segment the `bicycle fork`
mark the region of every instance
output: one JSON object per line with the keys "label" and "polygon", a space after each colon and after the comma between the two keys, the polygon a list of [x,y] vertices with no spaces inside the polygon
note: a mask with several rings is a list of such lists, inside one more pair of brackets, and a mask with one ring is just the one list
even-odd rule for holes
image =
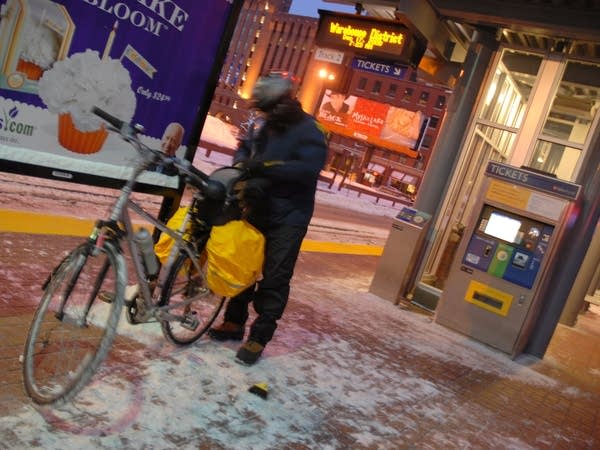
{"label": "bicycle fork", "polygon": [[[77,254],[73,261],[68,263],[69,265],[73,264],[75,269],[73,273],[69,276],[69,280],[62,294],[58,308],[54,315],[58,320],[63,321],[65,318],[64,309],[73,291],[73,289],[79,280],[82,271],[91,250],[87,248]],[[82,328],[87,327],[87,317],[93,303],[95,301],[110,266],[108,259],[103,264],[99,272],[94,281],[94,286],[87,299],[81,315],[76,325]],[[46,288],[48,283],[44,283]]]}

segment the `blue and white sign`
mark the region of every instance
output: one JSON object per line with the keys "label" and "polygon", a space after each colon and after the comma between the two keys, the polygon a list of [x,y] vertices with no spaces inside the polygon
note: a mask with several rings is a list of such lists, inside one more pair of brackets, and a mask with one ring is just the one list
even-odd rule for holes
{"label": "blue and white sign", "polygon": [[391,77],[401,79],[405,77],[406,67],[370,59],[355,57],[352,61],[352,69],[374,73]]}
{"label": "blue and white sign", "polygon": [[496,162],[489,162],[485,172],[490,176],[501,179],[524,186],[534,188],[552,194],[574,200],[578,197],[581,189],[580,185],[561,180],[527,170]]}

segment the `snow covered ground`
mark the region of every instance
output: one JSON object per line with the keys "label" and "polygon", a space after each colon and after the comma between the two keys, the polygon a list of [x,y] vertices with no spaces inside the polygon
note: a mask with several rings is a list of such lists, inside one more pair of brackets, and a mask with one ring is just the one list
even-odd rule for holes
{"label": "snow covered ground", "polygon": [[[0,419],[0,448],[81,449],[389,449],[525,449],[548,448],[592,448],[594,437],[551,423],[544,413],[552,397],[564,403],[594,402],[591,394],[550,377],[435,324],[430,317],[403,309],[368,293],[372,261],[361,257],[349,266],[339,258],[340,267],[324,271],[323,256],[303,254],[299,263],[298,276],[294,281],[290,304],[274,340],[268,345],[262,360],[251,368],[233,362],[238,343],[216,343],[204,338],[188,348],[175,348],[163,339],[158,324],[130,326],[121,320],[121,341],[94,381],[71,403],[58,407],[37,407],[27,402]],[[269,397],[265,400],[247,391],[254,383],[267,383]],[[351,279],[342,271],[352,269]]]}

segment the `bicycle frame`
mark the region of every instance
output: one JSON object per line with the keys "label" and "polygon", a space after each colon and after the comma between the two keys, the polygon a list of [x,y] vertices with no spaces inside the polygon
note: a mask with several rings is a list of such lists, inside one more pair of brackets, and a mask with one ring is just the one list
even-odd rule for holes
{"label": "bicycle frame", "polygon": [[[148,158],[142,149],[142,145],[138,139],[133,136],[125,140],[135,147],[144,160],[135,166],[131,175],[123,187],[111,210],[108,221],[98,221],[90,236],[90,240],[94,242],[101,242],[103,238],[103,229],[110,229],[117,248],[121,250],[120,241],[124,239],[127,245],[139,287],[139,296],[142,300],[140,315],[136,315],[136,322],[146,322],[154,317],[161,320],[174,320],[178,318],[168,315],[168,310],[189,304],[198,299],[197,295],[190,297],[182,302],[159,307],[152,304],[153,290],[145,272],[145,268],[135,242],[135,229],[131,217],[130,210],[132,210],[146,221],[164,233],[168,234],[174,241],[167,262],[160,270],[157,286],[158,290],[163,286],[168,269],[178,254],[182,251],[186,253],[193,262],[197,274],[204,279],[199,263],[199,256],[191,241],[184,239],[186,229],[192,215],[192,208],[190,208],[178,230],[173,230],[149,213],[140,205],[130,198],[134,187],[140,175],[154,163],[158,155],[157,151],[146,148],[144,149],[154,154],[154,158]],[[197,200],[198,192],[195,192],[192,202]]]}
{"label": "bicycle frame", "polygon": [[[154,317],[163,320],[176,319],[168,314],[168,310],[186,305],[196,300],[197,296],[190,297],[183,302],[158,307],[153,304],[153,291],[162,287],[169,268],[178,254],[183,251],[188,255],[193,262],[198,276],[204,277],[199,264],[199,256],[193,242],[184,238],[187,227],[190,222],[192,214],[192,207],[187,213],[179,229],[175,230],[168,228],[166,224],[156,218],[148,212],[139,204],[130,198],[133,191],[133,187],[140,173],[146,169],[148,164],[144,163],[136,167],[132,175],[123,188],[110,213],[110,218],[108,222],[99,222],[90,236],[92,240],[102,240],[103,228],[108,228],[112,230],[113,239],[117,241],[115,247],[120,248],[120,241],[125,240],[130,255],[139,288],[139,296],[142,300],[140,315],[135,317],[138,322],[146,322]],[[151,285],[154,281],[148,279],[142,259],[139,253],[134,239],[136,228],[132,222],[130,210],[134,212],[147,222],[172,238],[174,242],[166,262],[161,269],[156,280],[157,284],[153,289]],[[196,192],[192,201],[196,201]]]}
{"label": "bicycle frame", "polygon": [[[195,249],[193,241],[185,239],[187,225],[190,221],[192,214],[191,208],[187,213],[183,222],[177,230],[172,230],[163,223],[149,214],[139,205],[130,199],[127,203],[128,207],[122,211],[121,216],[126,232],[126,238],[140,289],[140,296],[143,300],[144,309],[138,320],[147,321],[153,317],[163,320],[176,319],[168,314],[168,310],[189,304],[196,300],[197,296],[189,297],[183,302],[158,307],[153,304],[152,298],[154,290],[159,290],[164,284],[166,275],[176,256],[182,251],[186,253],[194,264],[198,276],[204,277],[199,264],[199,255]],[[135,230],[131,220],[129,209],[131,209],[162,232],[168,234],[174,241],[167,261],[159,272],[155,289],[151,289],[151,282],[147,279],[143,262],[133,239]]]}

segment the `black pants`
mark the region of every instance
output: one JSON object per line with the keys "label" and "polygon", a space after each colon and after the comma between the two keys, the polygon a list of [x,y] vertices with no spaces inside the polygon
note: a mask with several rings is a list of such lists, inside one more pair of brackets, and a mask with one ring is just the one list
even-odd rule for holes
{"label": "black pants", "polygon": [[308,228],[301,226],[279,226],[263,231],[266,239],[265,260],[263,271],[263,279],[254,286],[247,289],[240,294],[230,299],[225,312],[225,320],[242,325],[246,323],[249,316],[248,307],[249,303],[253,302],[254,309],[258,315],[251,325],[249,339],[253,340],[265,345],[271,340],[277,326],[277,322],[281,317],[287,304],[290,288],[290,283],[302,241]]}

